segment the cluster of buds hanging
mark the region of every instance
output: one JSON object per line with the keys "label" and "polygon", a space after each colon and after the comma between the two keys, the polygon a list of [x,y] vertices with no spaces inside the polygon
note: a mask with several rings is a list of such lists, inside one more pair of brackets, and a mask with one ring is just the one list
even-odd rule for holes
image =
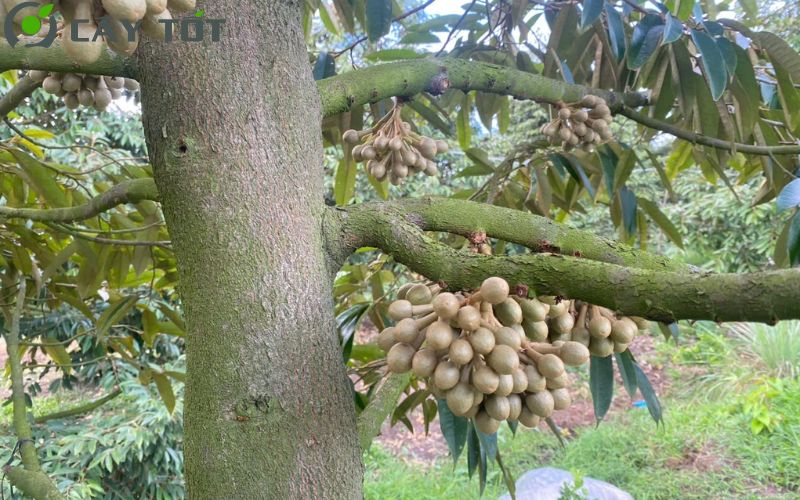
{"label": "cluster of buds hanging", "polygon": [[579,366],[588,362],[590,355],[605,356],[626,350],[637,331],[637,323],[629,318],[616,316],[606,309],[554,297],[527,298],[527,287],[519,287],[512,293],[508,283],[500,277],[492,277],[485,280],[477,291],[452,293],[442,292],[437,284],[408,284],[398,291],[398,299],[389,306],[388,315],[397,322],[379,333],[377,344],[386,352],[389,371],[399,373],[411,371],[425,382],[432,395],[445,400],[452,414],[469,417],[480,432],[491,434],[497,431],[502,420],[516,421],[527,427],[536,427],[543,418],[550,417],[554,411],[568,408],[573,403],[568,388],[571,382],[565,366]]}
{"label": "cluster of buds hanging", "polygon": [[609,126],[612,122],[612,116],[605,100],[598,96],[588,95],[576,103],[567,103],[559,102],[557,115],[555,119],[541,127],[540,132],[549,138],[552,144],[561,144],[565,150],[580,148],[588,152],[593,152],[598,145],[611,140],[613,136]]}
{"label": "cluster of buds hanging", "polygon": [[67,108],[76,110],[80,105],[93,107],[99,111],[104,111],[112,101],[118,99],[123,96],[123,90],[134,92],[139,90],[139,85],[137,81],[128,78],[66,73],[49,73],[44,71],[32,70],[27,74],[33,81],[42,83],[42,87],[46,92],[62,98]]}
{"label": "cluster of buds hanging", "polygon": [[389,180],[393,185],[398,185],[409,175],[422,172],[429,176],[438,176],[438,169],[434,160],[437,154],[446,153],[449,149],[446,142],[434,139],[415,133],[410,123],[403,121],[401,114],[403,103],[398,100],[391,111],[370,128],[362,131],[348,130],[343,134],[343,140],[352,147],[352,157],[357,162],[366,162],[367,172],[379,181]]}

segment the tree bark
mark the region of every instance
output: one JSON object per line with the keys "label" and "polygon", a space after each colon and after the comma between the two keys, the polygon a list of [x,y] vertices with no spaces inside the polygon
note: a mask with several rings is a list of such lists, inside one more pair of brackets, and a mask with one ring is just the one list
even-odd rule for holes
{"label": "tree bark", "polygon": [[140,50],[139,63],[145,131],[154,173],[177,259],[188,330],[185,414],[186,487],[191,498],[361,498],[362,467],[352,394],[343,364],[334,325],[330,265],[325,254],[322,221],[324,209],[320,101],[311,73],[301,28],[301,1],[247,2],[220,0],[208,4],[206,18],[227,18],[220,42],[146,43]]}

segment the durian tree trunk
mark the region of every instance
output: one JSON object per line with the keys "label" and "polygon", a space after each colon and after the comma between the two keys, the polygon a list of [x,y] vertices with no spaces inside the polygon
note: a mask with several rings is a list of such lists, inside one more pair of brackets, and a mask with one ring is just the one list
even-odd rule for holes
{"label": "durian tree trunk", "polygon": [[331,270],[323,242],[323,176],[320,126],[321,108],[301,32],[301,1],[248,2],[217,0],[207,4],[206,18],[227,18],[219,43],[150,43],[142,47],[138,62],[143,94],[144,126],[155,177],[176,253],[187,324],[187,376],[184,413],[186,478],[189,497],[200,499],[231,498],[361,498],[362,466],[352,394],[341,359],[332,311]]}

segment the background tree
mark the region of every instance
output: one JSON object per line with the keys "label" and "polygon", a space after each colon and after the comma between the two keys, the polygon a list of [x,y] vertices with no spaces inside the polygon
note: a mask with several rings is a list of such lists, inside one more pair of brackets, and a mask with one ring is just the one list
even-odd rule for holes
{"label": "background tree", "polygon": [[[655,201],[633,191],[626,183],[638,163],[655,170],[668,193],[675,177],[695,163],[709,181],[721,180],[730,187],[763,177],[754,204],[778,197],[780,208],[796,207],[797,109],[800,57],[780,38],[736,20],[716,18],[727,4],[668,3],[652,9],[630,2],[538,3],[500,0],[468,3],[461,15],[424,18],[425,3],[403,6],[388,1],[276,2],[257,6],[224,0],[208,6],[198,19],[227,19],[220,41],[162,43],[145,38],[132,55],[101,51],[96,60],[84,60],[64,41],[47,49],[0,45],[0,68],[133,78],[141,83],[144,128],[150,165],[106,153],[107,145],[142,155],[124,138],[100,147],[79,134],[74,145],[45,157],[40,140],[53,138],[39,128],[64,128],[57,99],[45,123],[17,112],[6,122],[15,133],[2,151],[3,177],[3,282],[10,352],[18,340],[24,299],[55,314],[72,307],[91,321],[91,342],[68,351],[60,339],[45,339],[35,344],[66,372],[96,358],[135,368],[144,384],[153,380],[168,406],[175,400],[170,378],[185,378],[152,352],[159,334],[188,335],[185,410],[187,484],[192,497],[360,497],[361,453],[408,385],[407,377],[394,377],[379,385],[381,362],[360,349],[368,388],[353,401],[335,330],[332,297],[335,274],[358,247],[376,247],[387,255],[367,266],[374,299],[386,295],[380,267],[390,259],[454,290],[474,288],[491,275],[529,286],[538,294],[569,297],[666,323],[682,319],[773,321],[800,316],[796,269],[713,275],[627,246],[636,242],[645,248],[651,223],[679,244],[681,237]],[[453,136],[472,165],[458,175],[484,177],[450,199],[401,200],[349,206],[359,175],[352,149],[345,147],[336,169],[332,207],[326,206],[322,146],[337,147],[344,131],[377,122],[394,107],[393,97],[403,104],[399,117]],[[479,126],[505,131],[511,119],[510,97],[538,102],[551,115],[531,118],[541,125],[553,118],[562,104],[580,102],[587,94],[603,97],[614,114],[642,125],[637,136],[622,135],[594,151],[565,150],[538,134],[517,143],[497,162],[472,140]],[[22,379],[14,376],[15,420],[24,467],[8,468],[9,479],[32,496],[58,495],[40,471],[26,425]],[[621,244],[551,223],[591,203],[607,204]],[[797,215],[785,226],[775,247],[778,266],[797,262]],[[17,79],[0,104],[8,114],[36,87],[37,74]],[[493,257],[466,253],[463,240],[479,233],[498,240]],[[367,313],[380,326],[381,313],[360,303],[341,312],[340,325]],[[675,136],[663,166],[650,148],[665,142],[651,139],[658,130]],[[449,57],[424,52],[434,33],[442,33]],[[338,51],[316,51],[310,66],[306,42],[342,45]],[[415,381],[404,409],[428,402]],[[380,198],[397,189],[368,175]],[[111,329],[133,315],[132,334]],[[93,104],[104,109],[105,94],[93,89]],[[99,162],[81,170],[58,162]],[[405,60],[350,70],[351,64]],[[187,2],[169,2],[176,15]],[[363,272],[354,259],[345,272]],[[156,201],[163,205],[167,235]],[[58,7],[70,19],[69,3]],[[183,305],[186,325],[175,310]]]}

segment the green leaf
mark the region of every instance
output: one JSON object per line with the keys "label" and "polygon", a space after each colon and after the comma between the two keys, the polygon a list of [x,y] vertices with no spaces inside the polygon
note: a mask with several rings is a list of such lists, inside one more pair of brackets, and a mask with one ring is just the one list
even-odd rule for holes
{"label": "green leaf", "polygon": [[550,156],[551,161],[558,162],[562,164],[562,165],[577,182],[581,183],[588,192],[591,198],[595,199],[595,189],[585,171],[575,156],[571,155],[554,154]]}
{"label": "green leaf", "polygon": [[664,36],[663,43],[668,44],[672,43],[680,39],[683,34],[683,26],[682,22],[671,15],[672,14],[666,13],[666,22],[664,32]]}
{"label": "green leaf", "polygon": [[335,59],[327,52],[321,52],[316,61],[313,70],[313,76],[315,80],[321,80],[335,75],[336,73]]}
{"label": "green leaf", "polygon": [[472,423],[469,421],[468,428],[467,452],[468,468],[468,477],[471,479],[480,462],[480,451],[481,447],[477,432]]}
{"label": "green leaf", "polygon": [[793,82],[800,83],[800,55],[782,38],[772,33],[765,31],[753,33],[752,39],[762,48],[767,52],[772,60],[777,62],[791,75]]}
{"label": "green leaf", "polygon": [[334,190],[334,197],[337,205],[342,206],[348,204],[355,194],[355,186],[358,166],[352,159],[348,148],[344,157],[340,161],[336,171]]}
{"label": "green leaf", "polygon": [[165,374],[153,372],[152,377],[155,382],[160,396],[170,414],[172,413],[175,407],[176,399],[169,379]]}
{"label": "green leaf", "polygon": [[333,0],[334,7],[337,13],[337,17],[344,25],[345,30],[351,33],[355,32],[355,23],[354,12],[349,0]]}
{"label": "green leaf", "polygon": [[385,35],[389,33],[393,17],[392,8],[392,0],[366,0],[366,29],[368,38],[371,42],[375,42]]}
{"label": "green leaf", "polygon": [[353,345],[354,334],[364,316],[369,309],[370,303],[358,303],[345,310],[336,317],[337,326],[341,339],[343,347],[343,356],[345,363],[349,360]]}
{"label": "green leaf", "polygon": [[695,0],[677,0],[676,5],[676,9],[673,11],[680,20],[685,21],[689,18],[694,8],[695,4]]}
{"label": "green leaf", "polygon": [[634,364],[634,368],[636,372],[636,376],[637,384],[647,404],[648,411],[657,424],[662,421],[662,410],[660,402],[649,380],[644,372],[638,364]]}
{"label": "green leaf", "polygon": [[587,27],[593,24],[600,16],[603,10],[604,4],[604,0],[583,0],[583,9],[581,17],[581,28],[585,29]]}
{"label": "green leaf", "polygon": [[321,2],[319,6],[319,12],[321,21],[322,20],[323,24],[328,31],[335,35],[340,35],[339,30],[335,22],[331,16],[325,3]]}
{"label": "green leaf", "polygon": [[434,109],[428,106],[419,99],[415,99],[406,103],[405,105],[417,113],[423,118],[447,136],[452,136],[454,133],[454,126],[447,117],[443,117]]}
{"label": "green leaf", "polygon": [[454,415],[449,409],[445,399],[438,399],[440,427],[454,461],[456,463],[462,451],[467,439],[468,425],[468,419]]}
{"label": "green leaf", "polygon": [[96,335],[99,341],[105,338],[108,334],[112,326],[119,323],[128,313],[138,300],[138,296],[132,295],[124,298],[112,304],[101,314],[96,323]]}
{"label": "green leaf", "polygon": [[57,175],[43,162],[16,148],[10,148],[9,151],[13,156],[21,167],[24,179],[37,193],[44,201],[53,207],[64,207],[68,205],[67,198],[59,183],[55,180]]}
{"label": "green leaf", "polygon": [[412,49],[388,49],[379,51],[373,52],[365,56],[365,59],[372,61],[391,61],[415,59],[423,58],[427,55],[416,52]]}
{"label": "green leaf", "polygon": [[800,204],[800,179],[795,179],[785,186],[781,191],[776,200],[778,211],[782,211],[799,206]]}
{"label": "green leaf", "polygon": [[800,264],[800,210],[793,216],[788,234],[788,248],[789,260],[791,267]]}
{"label": "green leaf", "polygon": [[400,40],[400,44],[434,44],[441,43],[439,37],[429,32],[409,32]]}
{"label": "green leaf", "polygon": [[620,14],[611,3],[607,3],[605,7],[607,19],[609,38],[612,48],[617,60],[621,61],[625,54],[626,48],[626,40],[622,18]]}
{"label": "green leaf", "polygon": [[735,46],[731,41],[723,37],[719,37],[715,39],[725,62],[727,69],[728,75],[733,75],[735,74],[738,62],[736,53],[734,48]]}
{"label": "green leaf", "polygon": [[458,141],[461,149],[466,150],[470,148],[471,138],[471,129],[470,116],[472,100],[470,94],[465,94],[462,100],[457,116],[456,125]]}
{"label": "green leaf", "polygon": [[659,16],[652,14],[648,14],[640,21],[634,29],[628,56],[628,69],[638,69],[642,67],[653,54],[660,45],[664,30],[664,26]]}
{"label": "green leaf", "polygon": [[591,356],[590,361],[590,389],[592,397],[595,416],[598,425],[607,413],[610,407],[613,396],[613,386],[614,382],[612,356],[602,358],[595,356]]}
{"label": "green leaf", "polygon": [[659,208],[656,203],[644,198],[637,198],[638,204],[647,214],[678,247],[683,248],[682,237],[677,228]]}
{"label": "green leaf", "polygon": [[675,322],[667,324],[659,321],[658,325],[660,330],[664,336],[666,340],[674,339],[677,344],[680,335],[680,331],[677,323]]}
{"label": "green leaf", "polygon": [[45,352],[56,364],[64,369],[66,373],[70,373],[72,360],[64,345],[58,341],[53,339],[41,339],[42,348]]}
{"label": "green leaf", "polygon": [[693,41],[702,56],[701,59],[704,70],[704,74],[708,83],[712,96],[715,101],[721,98],[727,85],[728,74],[724,58],[715,40],[706,33],[693,29],[691,31]]}
{"label": "green leaf", "polygon": [[637,198],[635,194],[626,187],[622,187],[619,191],[623,222],[624,230],[628,236],[636,234],[637,226]]}
{"label": "green leaf", "polygon": [[616,353],[615,356],[617,363],[618,372],[619,372],[625,388],[631,398],[635,396],[638,386],[636,380],[635,361],[630,351],[627,350],[622,353]]}
{"label": "green leaf", "polygon": [[497,434],[495,433],[489,435],[485,434],[480,431],[476,429],[477,435],[481,444],[481,448],[486,454],[487,460],[495,460],[498,452]]}

